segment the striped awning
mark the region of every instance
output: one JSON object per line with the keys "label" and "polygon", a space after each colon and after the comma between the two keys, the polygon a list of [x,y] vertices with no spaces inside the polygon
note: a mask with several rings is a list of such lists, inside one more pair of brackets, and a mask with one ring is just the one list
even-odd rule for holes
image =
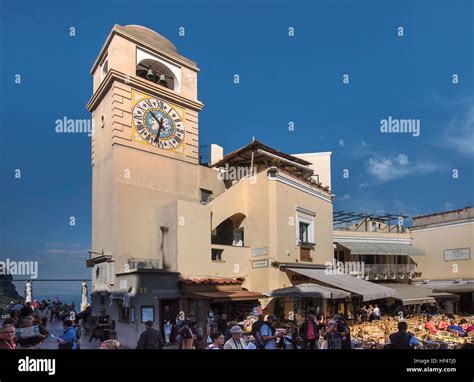
{"label": "striped awning", "polygon": [[414,256],[423,256],[426,254],[420,250],[412,245],[403,243],[390,243],[371,241],[335,241],[340,245],[350,250],[352,255],[391,255]]}
{"label": "striped awning", "polygon": [[395,295],[396,291],[392,289],[345,274],[328,274],[326,270],[318,269],[292,268],[288,268],[289,271],[298,273],[308,277],[325,286],[333,287],[351,292],[351,293],[362,296],[363,301],[369,301],[391,297]]}

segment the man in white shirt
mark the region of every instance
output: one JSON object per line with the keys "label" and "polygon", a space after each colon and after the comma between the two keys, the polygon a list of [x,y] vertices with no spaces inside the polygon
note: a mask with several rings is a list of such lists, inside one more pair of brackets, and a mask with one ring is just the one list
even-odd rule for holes
{"label": "man in white shirt", "polygon": [[375,317],[373,317],[374,319],[379,320],[381,317],[381,312],[379,307],[377,306],[379,305],[375,305],[375,307],[373,311],[373,315]]}
{"label": "man in white shirt", "polygon": [[236,326],[231,327],[230,332],[232,336],[224,345],[224,349],[239,350],[247,349],[247,343],[242,337],[243,330],[240,326],[236,325]]}

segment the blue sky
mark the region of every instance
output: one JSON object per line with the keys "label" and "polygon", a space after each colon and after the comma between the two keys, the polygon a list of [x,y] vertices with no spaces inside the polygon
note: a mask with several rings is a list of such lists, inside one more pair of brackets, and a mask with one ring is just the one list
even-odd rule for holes
{"label": "blue sky", "polygon": [[[55,132],[55,120],[65,118],[90,118],[85,106],[92,93],[91,67],[113,24],[141,24],[157,31],[172,41],[181,53],[197,62],[201,70],[198,83],[199,99],[206,105],[200,116],[200,144],[219,143],[228,152],[249,142],[253,136],[271,146],[290,153],[332,151],[332,190],[337,196],[334,208],[362,212],[401,212],[414,215],[464,207],[473,203],[474,109],[473,77],[474,58],[473,3],[469,1],[243,1],[238,3],[211,1],[52,1],[44,2],[0,0],[1,66],[1,189],[0,254],[1,258],[39,260],[41,277],[89,277],[89,271],[83,266],[91,241],[91,189],[90,138],[85,134],[59,134]],[[388,117],[420,119],[421,135],[380,133],[380,120]],[[79,291],[81,286],[38,283],[34,291],[42,293],[63,289],[67,292]],[[233,74],[240,74],[240,85],[233,84]],[[459,74],[459,84],[452,84],[452,74]],[[295,37],[288,36],[288,27],[295,27]],[[399,26],[404,27],[404,37],[396,35]],[[349,85],[342,82],[343,74],[349,74]],[[185,37],[178,36],[179,27],[185,27]],[[21,74],[21,84],[15,84],[15,74]],[[21,169],[21,179],[15,179],[15,169]],[[70,26],[77,30],[74,38],[69,35]],[[295,123],[294,132],[287,129],[290,121]],[[343,178],[343,169],[349,169],[349,178]],[[453,179],[453,169],[458,169],[459,177]],[[69,224],[71,215],[75,218],[75,226]]]}

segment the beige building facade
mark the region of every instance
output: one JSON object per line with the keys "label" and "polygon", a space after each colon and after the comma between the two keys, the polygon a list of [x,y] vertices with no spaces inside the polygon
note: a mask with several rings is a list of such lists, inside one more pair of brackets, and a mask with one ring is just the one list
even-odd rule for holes
{"label": "beige building facade", "polygon": [[[92,246],[88,262],[92,275],[92,304],[94,315],[104,308],[115,323],[115,332],[124,347],[134,347],[146,321],[153,321],[164,334],[171,323],[173,330],[166,335],[170,343],[176,338],[175,322],[190,319],[197,322],[196,332],[204,342],[214,314],[241,321],[255,312],[276,313],[289,320],[299,310],[313,309],[319,312],[353,314],[362,302],[390,298],[404,301],[402,296],[382,282],[410,283],[426,272],[434,277],[443,273],[427,261],[432,252],[437,256],[442,244],[424,237],[423,228],[413,235],[402,225],[388,226],[382,222],[366,219],[345,229],[333,229],[333,195],[331,191],[331,152],[287,154],[254,139],[245,146],[224,155],[224,148],[215,143],[210,145],[209,162],[203,164],[199,139],[199,112],[205,107],[198,97],[198,68],[196,63],[181,55],[170,41],[150,29],[135,25],[114,25],[92,68],[93,94],[87,106],[93,121],[92,150]],[[312,304],[303,306],[300,298],[282,297],[288,287],[311,282]],[[326,270],[339,261],[364,263],[363,267],[344,274],[328,274]],[[473,248],[467,243],[446,244],[446,249]],[[459,277],[469,277],[471,270],[464,267]],[[455,230],[472,230],[472,225],[464,224]],[[433,301],[432,296],[423,296],[416,301]],[[465,264],[473,265],[470,257]]]}
{"label": "beige building facade", "polygon": [[[157,33],[144,27],[115,25],[109,35],[91,71],[93,78],[93,94],[87,106],[92,115],[94,129],[92,140],[92,248],[88,265],[92,271],[92,303],[95,312],[104,307],[116,322],[116,329],[125,346],[133,346],[145,320],[155,321],[163,328],[167,316],[206,316],[212,303],[246,302],[265,307],[269,300],[262,292],[292,285],[280,264],[289,264],[320,267],[333,258],[332,221],[332,197],[330,189],[330,153],[291,155],[280,152],[254,140],[237,151],[224,156],[224,150],[216,144],[211,145],[211,163],[202,164],[199,157],[199,112],[204,108],[197,95],[198,68],[195,63],[179,54],[173,44]],[[199,328],[202,334],[207,329],[203,326]]]}
{"label": "beige building facade", "polygon": [[441,212],[428,215],[413,217],[411,230],[414,244],[427,255],[419,259],[419,268],[423,270],[422,275],[416,279],[416,285],[430,288],[435,291],[453,293],[459,296],[459,301],[454,309],[463,312],[474,313],[474,262],[473,258],[474,240],[474,208],[466,207],[458,210]]}

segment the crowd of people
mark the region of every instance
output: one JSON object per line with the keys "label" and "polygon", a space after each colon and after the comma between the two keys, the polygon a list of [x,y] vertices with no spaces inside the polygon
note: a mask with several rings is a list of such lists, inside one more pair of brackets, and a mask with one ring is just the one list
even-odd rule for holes
{"label": "crowd of people", "polygon": [[[196,322],[192,320],[178,323],[179,332],[177,339],[180,349],[206,349],[213,350],[222,349],[226,350],[257,349],[351,349],[353,345],[351,333],[351,326],[342,315],[336,314],[328,318],[320,314],[316,315],[314,311],[308,311],[304,318],[297,323],[280,321],[276,316],[260,314],[252,326],[251,330],[247,330],[244,324],[233,321],[226,321],[226,316],[222,314],[217,322],[217,329],[209,331],[206,343],[198,334]],[[394,318],[399,320],[396,331],[389,335],[389,341],[384,348],[391,349],[410,349],[423,347],[424,343],[408,330],[407,322],[398,315]],[[465,319],[456,324],[454,319],[443,315],[441,320],[434,324],[430,315],[425,315],[425,331],[448,331],[459,336],[474,336],[474,325]],[[153,322],[148,322],[145,331],[140,338],[137,348],[150,349],[163,349],[163,341],[159,331],[153,328]],[[382,319],[382,310],[378,305],[372,306],[362,306],[359,312],[360,316],[358,322],[375,322]]]}
{"label": "crowd of people", "polygon": [[[280,321],[274,314],[266,315],[260,314],[250,327],[241,322],[227,320],[225,313],[215,318],[216,327],[208,328],[207,338],[199,337],[196,320],[175,320],[177,331],[176,341],[180,349],[238,350],[251,349],[352,349],[351,326],[342,315],[336,314],[331,317],[326,317],[309,310],[298,323]],[[0,331],[0,349],[40,349],[43,343],[49,336],[57,341],[58,349],[80,349],[83,325],[91,314],[91,308],[87,307],[77,314],[74,304],[66,304],[57,299],[53,301],[20,303],[13,305],[8,317],[4,319]],[[424,329],[431,334],[444,332],[461,337],[470,337],[474,335],[474,323],[463,318],[458,323],[450,316],[436,314],[436,319],[426,313],[424,323]],[[121,348],[119,340],[111,338],[111,320],[105,309],[101,309],[100,314],[95,319],[95,326],[88,341],[99,340],[101,349],[117,349]],[[169,333],[162,333],[154,327],[154,321],[147,321],[137,343],[136,349],[162,349],[169,341]],[[421,346],[421,341],[408,331],[408,324],[401,318],[398,323],[398,331],[389,335],[389,343],[384,346],[390,349],[409,349]],[[358,311],[358,322],[373,322],[382,318],[381,308],[375,305],[370,307],[362,306]],[[54,320],[62,321],[63,333],[57,337],[49,333],[47,325]]]}
{"label": "crowd of people", "polygon": [[435,321],[431,315],[427,315],[426,320],[425,328],[432,334],[437,334],[441,332],[447,332],[458,337],[468,337],[474,335],[474,322],[469,322],[466,318],[461,319],[458,323],[452,318],[450,318],[446,315],[441,316],[440,320]]}
{"label": "crowd of people", "polygon": [[[349,326],[343,317],[337,314],[330,319],[326,319],[321,315],[317,315],[310,310],[300,325],[289,323],[282,323],[275,315],[269,315],[265,318],[263,314],[258,315],[258,319],[254,322],[250,331],[245,331],[243,325],[235,321],[226,321],[224,314],[219,320],[216,330],[208,334],[206,344],[202,345],[201,339],[197,333],[197,326],[195,321],[184,320],[178,323],[178,333],[177,340],[180,349],[196,349],[203,348],[213,350],[221,349],[232,350],[255,349],[317,349],[321,348],[330,349],[351,349],[351,338]],[[163,338],[159,330],[153,327],[153,322],[149,321],[145,324],[146,330],[141,334],[136,349],[163,349]]]}
{"label": "crowd of people", "polygon": [[[9,316],[3,320],[0,330],[0,349],[6,349],[10,350],[19,349],[41,349],[43,343],[49,337],[54,338],[57,342],[58,349],[80,349],[81,345],[82,331],[82,326],[91,314],[91,307],[87,307],[78,314],[74,303],[69,304],[61,302],[57,297],[54,301],[48,300],[11,304],[9,311]],[[98,324],[95,330],[95,334],[97,339],[101,340],[101,348],[116,348],[116,344],[111,344],[108,335],[108,317],[103,310],[98,318]],[[49,323],[54,321],[59,321],[62,323],[63,333],[57,337],[50,333],[48,329]],[[94,332],[90,339],[94,339]]]}

